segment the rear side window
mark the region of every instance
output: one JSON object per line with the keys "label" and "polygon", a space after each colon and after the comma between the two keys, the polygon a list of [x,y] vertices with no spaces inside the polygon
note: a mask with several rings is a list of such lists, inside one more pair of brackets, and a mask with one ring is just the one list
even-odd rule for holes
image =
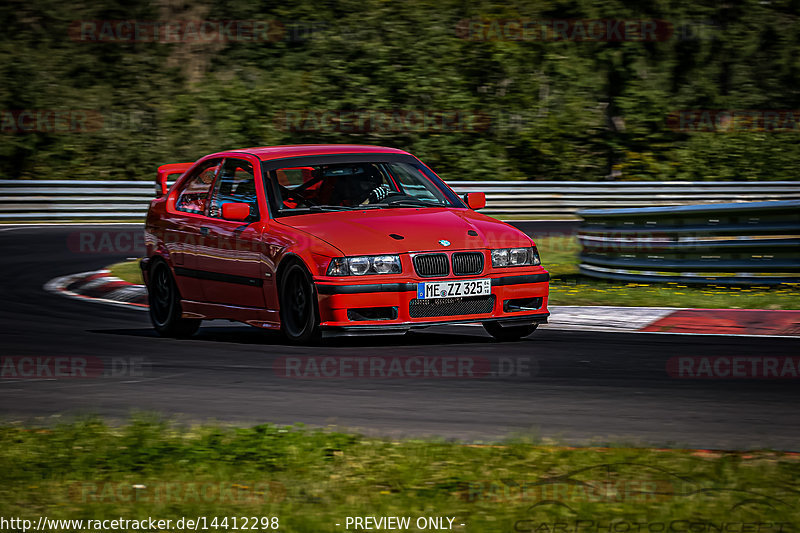
{"label": "rear side window", "polygon": [[255,182],[255,177],[252,164],[246,160],[234,159],[226,159],[215,185],[210,204],[209,216],[218,218],[222,218],[222,205],[229,203],[247,203],[250,207],[250,215],[247,220],[254,221],[259,219],[259,215]]}
{"label": "rear side window", "polygon": [[179,194],[176,204],[176,209],[180,211],[191,213],[201,214],[205,213],[213,184],[221,165],[221,160],[213,160],[208,162],[195,172],[193,176],[187,180]]}

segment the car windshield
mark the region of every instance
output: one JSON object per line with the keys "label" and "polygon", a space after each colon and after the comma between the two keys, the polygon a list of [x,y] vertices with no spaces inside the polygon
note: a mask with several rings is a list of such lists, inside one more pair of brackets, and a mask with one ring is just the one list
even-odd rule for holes
{"label": "car windshield", "polygon": [[456,203],[458,199],[437,185],[438,178],[420,163],[396,162],[368,162],[290,165],[265,172],[273,192],[271,200],[278,216],[303,214],[311,212],[371,209],[389,209],[405,207],[425,208],[444,207],[465,207]]}

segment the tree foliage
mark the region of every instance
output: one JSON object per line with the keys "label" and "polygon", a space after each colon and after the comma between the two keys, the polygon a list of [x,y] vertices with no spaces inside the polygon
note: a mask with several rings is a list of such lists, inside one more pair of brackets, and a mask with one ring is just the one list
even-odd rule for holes
{"label": "tree foliage", "polygon": [[[9,179],[151,179],[158,164],[193,160],[212,151],[251,146],[300,143],[366,143],[409,149],[448,179],[615,180],[797,180],[800,133],[741,128],[726,132],[682,131],[671,126],[667,117],[679,110],[800,110],[800,4],[795,0],[736,0],[727,3],[654,0],[639,2],[608,0],[519,1],[512,4],[457,0],[390,2],[382,0],[309,1],[222,0],[215,3],[150,2],[145,0],[74,2],[12,0],[0,6],[3,34],[0,40],[0,105],[5,118],[0,131],[0,176]],[[76,21],[268,21],[275,34],[267,41],[93,42],[75,37]],[[664,20],[673,33],[657,41],[510,40],[486,31],[480,40],[463,33],[464,21],[553,20],[599,20]],[[480,128],[450,128],[402,126],[355,130],[307,121],[300,127],[286,127],[287,112],[315,117],[354,111],[362,113],[460,113],[479,118]],[[101,119],[90,131],[19,131],[7,118],[23,110],[89,110]]]}

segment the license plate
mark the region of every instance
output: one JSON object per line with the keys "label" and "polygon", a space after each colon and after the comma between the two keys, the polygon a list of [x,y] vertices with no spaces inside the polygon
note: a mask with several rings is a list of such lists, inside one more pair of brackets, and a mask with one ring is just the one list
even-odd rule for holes
{"label": "license plate", "polygon": [[430,282],[422,282],[418,283],[417,299],[433,299],[476,296],[487,295],[491,294],[491,279],[477,279],[475,280],[461,280]]}

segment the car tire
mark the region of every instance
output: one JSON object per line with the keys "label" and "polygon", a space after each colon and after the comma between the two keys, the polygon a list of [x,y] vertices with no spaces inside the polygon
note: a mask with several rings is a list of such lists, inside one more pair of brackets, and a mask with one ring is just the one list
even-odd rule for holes
{"label": "car tire", "polygon": [[297,261],[291,261],[286,268],[282,270],[279,280],[279,291],[281,330],[286,338],[291,342],[297,344],[306,344],[313,343],[321,339],[321,332],[319,324],[316,294],[311,277],[306,268]]}
{"label": "car tire", "polygon": [[532,334],[537,329],[538,325],[537,323],[532,324],[513,326],[503,326],[497,321],[485,322],[483,324],[484,329],[493,337],[498,341],[505,342],[517,341]]}
{"label": "car tire", "polygon": [[154,329],[163,337],[187,338],[196,333],[202,320],[182,318],[182,309],[178,289],[168,265],[162,260],[157,260],[151,267],[148,278],[148,293],[149,313]]}

